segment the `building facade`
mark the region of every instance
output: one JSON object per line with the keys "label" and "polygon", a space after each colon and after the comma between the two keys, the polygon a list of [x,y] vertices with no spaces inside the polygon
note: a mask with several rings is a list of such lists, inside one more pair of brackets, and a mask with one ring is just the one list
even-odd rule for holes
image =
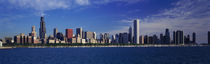
{"label": "building facade", "polygon": [[139,19],[135,19],[137,20],[134,20],[134,43],[139,44]]}

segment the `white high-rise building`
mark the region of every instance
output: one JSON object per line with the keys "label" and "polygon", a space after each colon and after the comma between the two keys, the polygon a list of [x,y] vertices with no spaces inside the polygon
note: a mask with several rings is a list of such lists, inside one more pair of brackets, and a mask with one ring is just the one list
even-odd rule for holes
{"label": "white high-rise building", "polygon": [[0,47],[2,47],[3,42],[1,40],[0,43]]}
{"label": "white high-rise building", "polygon": [[139,44],[139,19],[135,19],[137,20],[134,20],[134,43]]}

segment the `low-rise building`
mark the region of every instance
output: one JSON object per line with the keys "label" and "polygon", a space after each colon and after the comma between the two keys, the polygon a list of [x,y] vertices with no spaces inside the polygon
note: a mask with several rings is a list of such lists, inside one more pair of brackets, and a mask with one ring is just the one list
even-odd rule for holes
{"label": "low-rise building", "polygon": [[81,39],[81,43],[84,43],[82,44],[86,43],[86,40],[85,39]]}
{"label": "low-rise building", "polygon": [[0,47],[4,46],[3,45],[3,42],[1,40],[0,42]]}

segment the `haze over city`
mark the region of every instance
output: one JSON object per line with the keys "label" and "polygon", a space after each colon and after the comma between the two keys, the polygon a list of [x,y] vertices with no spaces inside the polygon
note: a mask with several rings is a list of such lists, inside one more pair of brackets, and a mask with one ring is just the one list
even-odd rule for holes
{"label": "haze over city", "polygon": [[65,29],[68,28],[74,29],[80,27],[81,27],[86,31],[93,31],[98,34],[103,33],[107,33],[114,34],[122,32],[128,32],[128,28],[133,24],[133,19],[140,19],[140,35],[151,35],[156,34],[159,36],[160,33],[164,33],[165,29],[168,27],[172,36],[172,31],[177,30],[183,30],[185,35],[189,34],[191,35],[194,31],[196,34],[198,44],[199,43],[207,43],[207,32],[210,31],[210,1],[208,0],[150,0],[31,0],[33,1],[25,0],[0,0],[0,25],[1,29],[0,30],[0,38],[7,37],[7,36],[12,37],[19,34],[19,33],[23,33],[27,34],[31,32],[31,28],[34,24],[38,33],[40,21],[40,16],[44,16],[46,24],[46,31],[48,36],[53,34],[53,28],[57,28],[59,32],[65,33]]}

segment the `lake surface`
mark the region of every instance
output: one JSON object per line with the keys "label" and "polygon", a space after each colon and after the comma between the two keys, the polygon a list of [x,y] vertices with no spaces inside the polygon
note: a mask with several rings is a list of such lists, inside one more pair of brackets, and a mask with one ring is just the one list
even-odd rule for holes
{"label": "lake surface", "polygon": [[210,47],[204,46],[206,47],[102,47],[82,48],[18,48],[7,50],[0,50],[0,64],[209,64],[210,62]]}

